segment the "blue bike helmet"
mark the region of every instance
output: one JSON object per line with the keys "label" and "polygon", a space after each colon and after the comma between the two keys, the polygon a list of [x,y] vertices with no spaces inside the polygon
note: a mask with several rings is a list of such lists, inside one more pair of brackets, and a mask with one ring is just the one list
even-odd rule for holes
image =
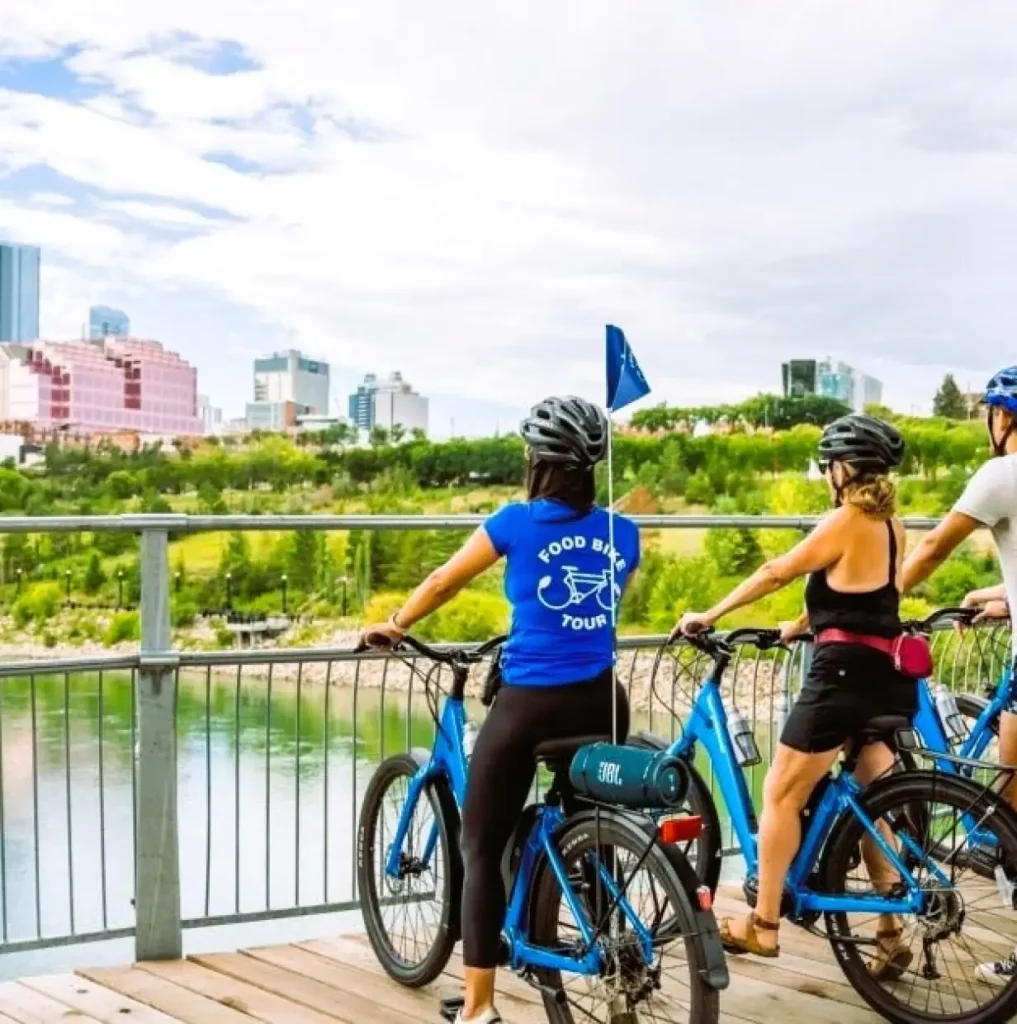
{"label": "blue bike helmet", "polygon": [[983,404],[992,407],[1002,407],[1017,417],[1017,366],[1010,366],[1000,371],[992,377],[986,387],[982,397]]}
{"label": "blue bike helmet", "polygon": [[989,408],[1002,408],[1012,416],[1013,420],[1006,429],[1001,440],[997,440],[991,432],[992,423],[990,419],[990,435],[994,453],[998,456],[1004,455],[1009,438],[1017,426],[1017,366],[1010,366],[996,373],[988,383],[982,396],[982,403]]}

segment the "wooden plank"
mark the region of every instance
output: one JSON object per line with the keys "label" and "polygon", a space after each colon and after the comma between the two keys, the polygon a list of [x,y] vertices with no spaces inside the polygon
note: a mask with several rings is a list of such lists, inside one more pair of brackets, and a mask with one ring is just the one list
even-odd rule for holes
{"label": "wooden plank", "polygon": [[362,996],[344,993],[339,1000],[335,989],[313,980],[253,959],[240,953],[226,954],[196,955],[192,957],[195,962],[240,981],[248,983],[349,1024],[362,1024],[366,1021],[378,1024],[405,1024],[405,1018],[402,1014],[382,1008]]}
{"label": "wooden plank", "polygon": [[[277,946],[245,950],[245,954],[255,959],[319,981],[343,993],[354,992],[370,998],[373,1002],[403,1015],[406,1020],[429,1022],[438,1018],[440,996],[458,994],[454,992],[442,993],[433,986],[416,989],[410,989],[400,985],[384,975],[380,976],[363,970],[346,962],[321,956],[311,951],[294,946]],[[522,1024],[546,1024],[546,1015],[534,1005],[519,1013],[515,1007],[511,1019]]]}
{"label": "wooden plank", "polygon": [[21,1024],[49,1024],[54,1021],[65,1021],[69,1024],[96,1024],[95,1018],[70,1008],[65,1004],[52,999],[15,981],[0,982],[0,1009],[9,1019]]}
{"label": "wooden plank", "polygon": [[250,1018],[238,1010],[135,967],[121,967],[77,970],[77,974],[107,988],[167,1014],[176,1020],[190,1024],[250,1024]]}
{"label": "wooden plank", "polygon": [[178,1024],[172,1017],[102,987],[86,979],[70,975],[55,975],[23,979],[21,984],[54,1000],[106,1024],[122,1024],[126,1017],[139,1024]]}
{"label": "wooden plank", "polygon": [[244,983],[190,961],[154,961],[137,964],[139,969],[237,1010],[249,1017],[272,1024],[334,1024],[335,1019],[265,991],[258,987]]}
{"label": "wooden plank", "polygon": [[[365,974],[378,978],[387,984],[395,985],[378,962],[370,946],[362,936],[344,936],[336,938],[299,943],[298,947],[339,963],[346,963]],[[539,994],[506,971],[500,971],[497,980],[497,1002],[502,1013],[512,1020],[530,1020],[534,1014],[541,1024],[547,1020]],[[462,970],[456,975],[447,969],[435,983],[423,989],[435,1000],[461,995],[462,989]]]}

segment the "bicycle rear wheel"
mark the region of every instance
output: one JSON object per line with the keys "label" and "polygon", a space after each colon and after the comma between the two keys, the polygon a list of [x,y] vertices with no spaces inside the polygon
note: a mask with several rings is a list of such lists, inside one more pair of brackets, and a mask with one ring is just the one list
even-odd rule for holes
{"label": "bicycle rear wheel", "polygon": [[[603,924],[603,934],[598,941],[606,965],[599,976],[564,975],[558,971],[540,970],[533,972],[542,987],[549,1024],[612,1024],[619,1021],[687,1022],[691,1024],[711,1024],[719,1019],[719,992],[707,982],[711,969],[723,971],[723,956],[711,913],[697,913],[688,889],[699,882],[686,864],[687,879],[681,879],[681,854],[658,843],[631,818],[603,811],[598,818],[574,822],[564,828],[558,842],[569,884],[593,928]],[[553,869],[545,862],[535,881],[531,904],[531,941],[541,947],[575,956],[581,945],[580,932]],[[638,919],[653,937],[653,962],[647,963],[628,917],[616,909],[611,922],[606,919],[611,906],[598,885],[590,883],[602,869],[613,874]]]}
{"label": "bicycle rear wheel", "polygon": [[[924,1024],[931,1021],[989,1024],[1010,1019],[1017,1010],[1017,983],[989,984],[978,967],[1005,958],[1017,945],[1017,923],[1010,880],[1017,877],[1017,818],[994,795],[968,780],[930,770],[892,776],[870,787],[860,800],[871,820],[891,834],[912,879],[926,895],[926,911],[903,919],[902,948],[906,948],[899,977],[880,980],[873,972],[878,963],[880,918],[872,914],[826,914],[826,922],[832,950],[850,983],[875,1010],[896,1024]],[[856,852],[865,832],[857,816],[842,817],[830,839],[823,872],[825,893],[873,894],[895,884],[888,875],[876,886]],[[990,834],[999,851],[1000,882],[970,867],[967,848]],[[910,839],[910,853],[901,843]]]}
{"label": "bicycle rear wheel", "polygon": [[368,787],[362,807],[358,843],[357,875],[363,916],[368,937],[383,968],[396,981],[411,988],[426,985],[439,976],[449,960],[459,933],[463,872],[459,849],[459,816],[453,797],[441,780],[426,785],[416,802],[399,858],[399,874],[395,877],[386,871],[386,862],[402,815],[406,813],[409,783],[421,766],[411,754],[400,754],[387,759],[378,767]]}

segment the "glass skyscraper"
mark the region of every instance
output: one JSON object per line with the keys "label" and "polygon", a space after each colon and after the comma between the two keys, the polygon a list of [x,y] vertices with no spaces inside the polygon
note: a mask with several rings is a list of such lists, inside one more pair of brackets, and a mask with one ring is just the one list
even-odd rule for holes
{"label": "glass skyscraper", "polygon": [[130,322],[127,314],[120,310],[105,306],[92,306],[89,311],[89,337],[93,340],[98,340],[108,337],[130,337]]}
{"label": "glass skyscraper", "polygon": [[31,342],[39,339],[40,253],[39,247],[0,243],[0,342]]}

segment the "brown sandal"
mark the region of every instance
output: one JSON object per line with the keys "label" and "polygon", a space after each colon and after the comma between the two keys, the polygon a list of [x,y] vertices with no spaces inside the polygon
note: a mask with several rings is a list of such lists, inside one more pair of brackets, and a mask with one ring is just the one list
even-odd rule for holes
{"label": "brown sandal", "polygon": [[733,919],[725,917],[719,924],[718,933],[725,950],[733,954],[747,953],[765,958],[777,958],[780,953],[779,945],[772,948],[762,946],[759,942],[757,930],[775,932],[779,930],[780,924],[763,919],[753,912],[748,917],[746,934],[744,938],[739,938],[733,935],[730,929]]}
{"label": "brown sandal", "polygon": [[913,954],[909,946],[903,942],[903,930],[898,928],[877,931],[877,954],[868,966],[869,973],[876,981],[897,981],[905,974],[913,959]]}

